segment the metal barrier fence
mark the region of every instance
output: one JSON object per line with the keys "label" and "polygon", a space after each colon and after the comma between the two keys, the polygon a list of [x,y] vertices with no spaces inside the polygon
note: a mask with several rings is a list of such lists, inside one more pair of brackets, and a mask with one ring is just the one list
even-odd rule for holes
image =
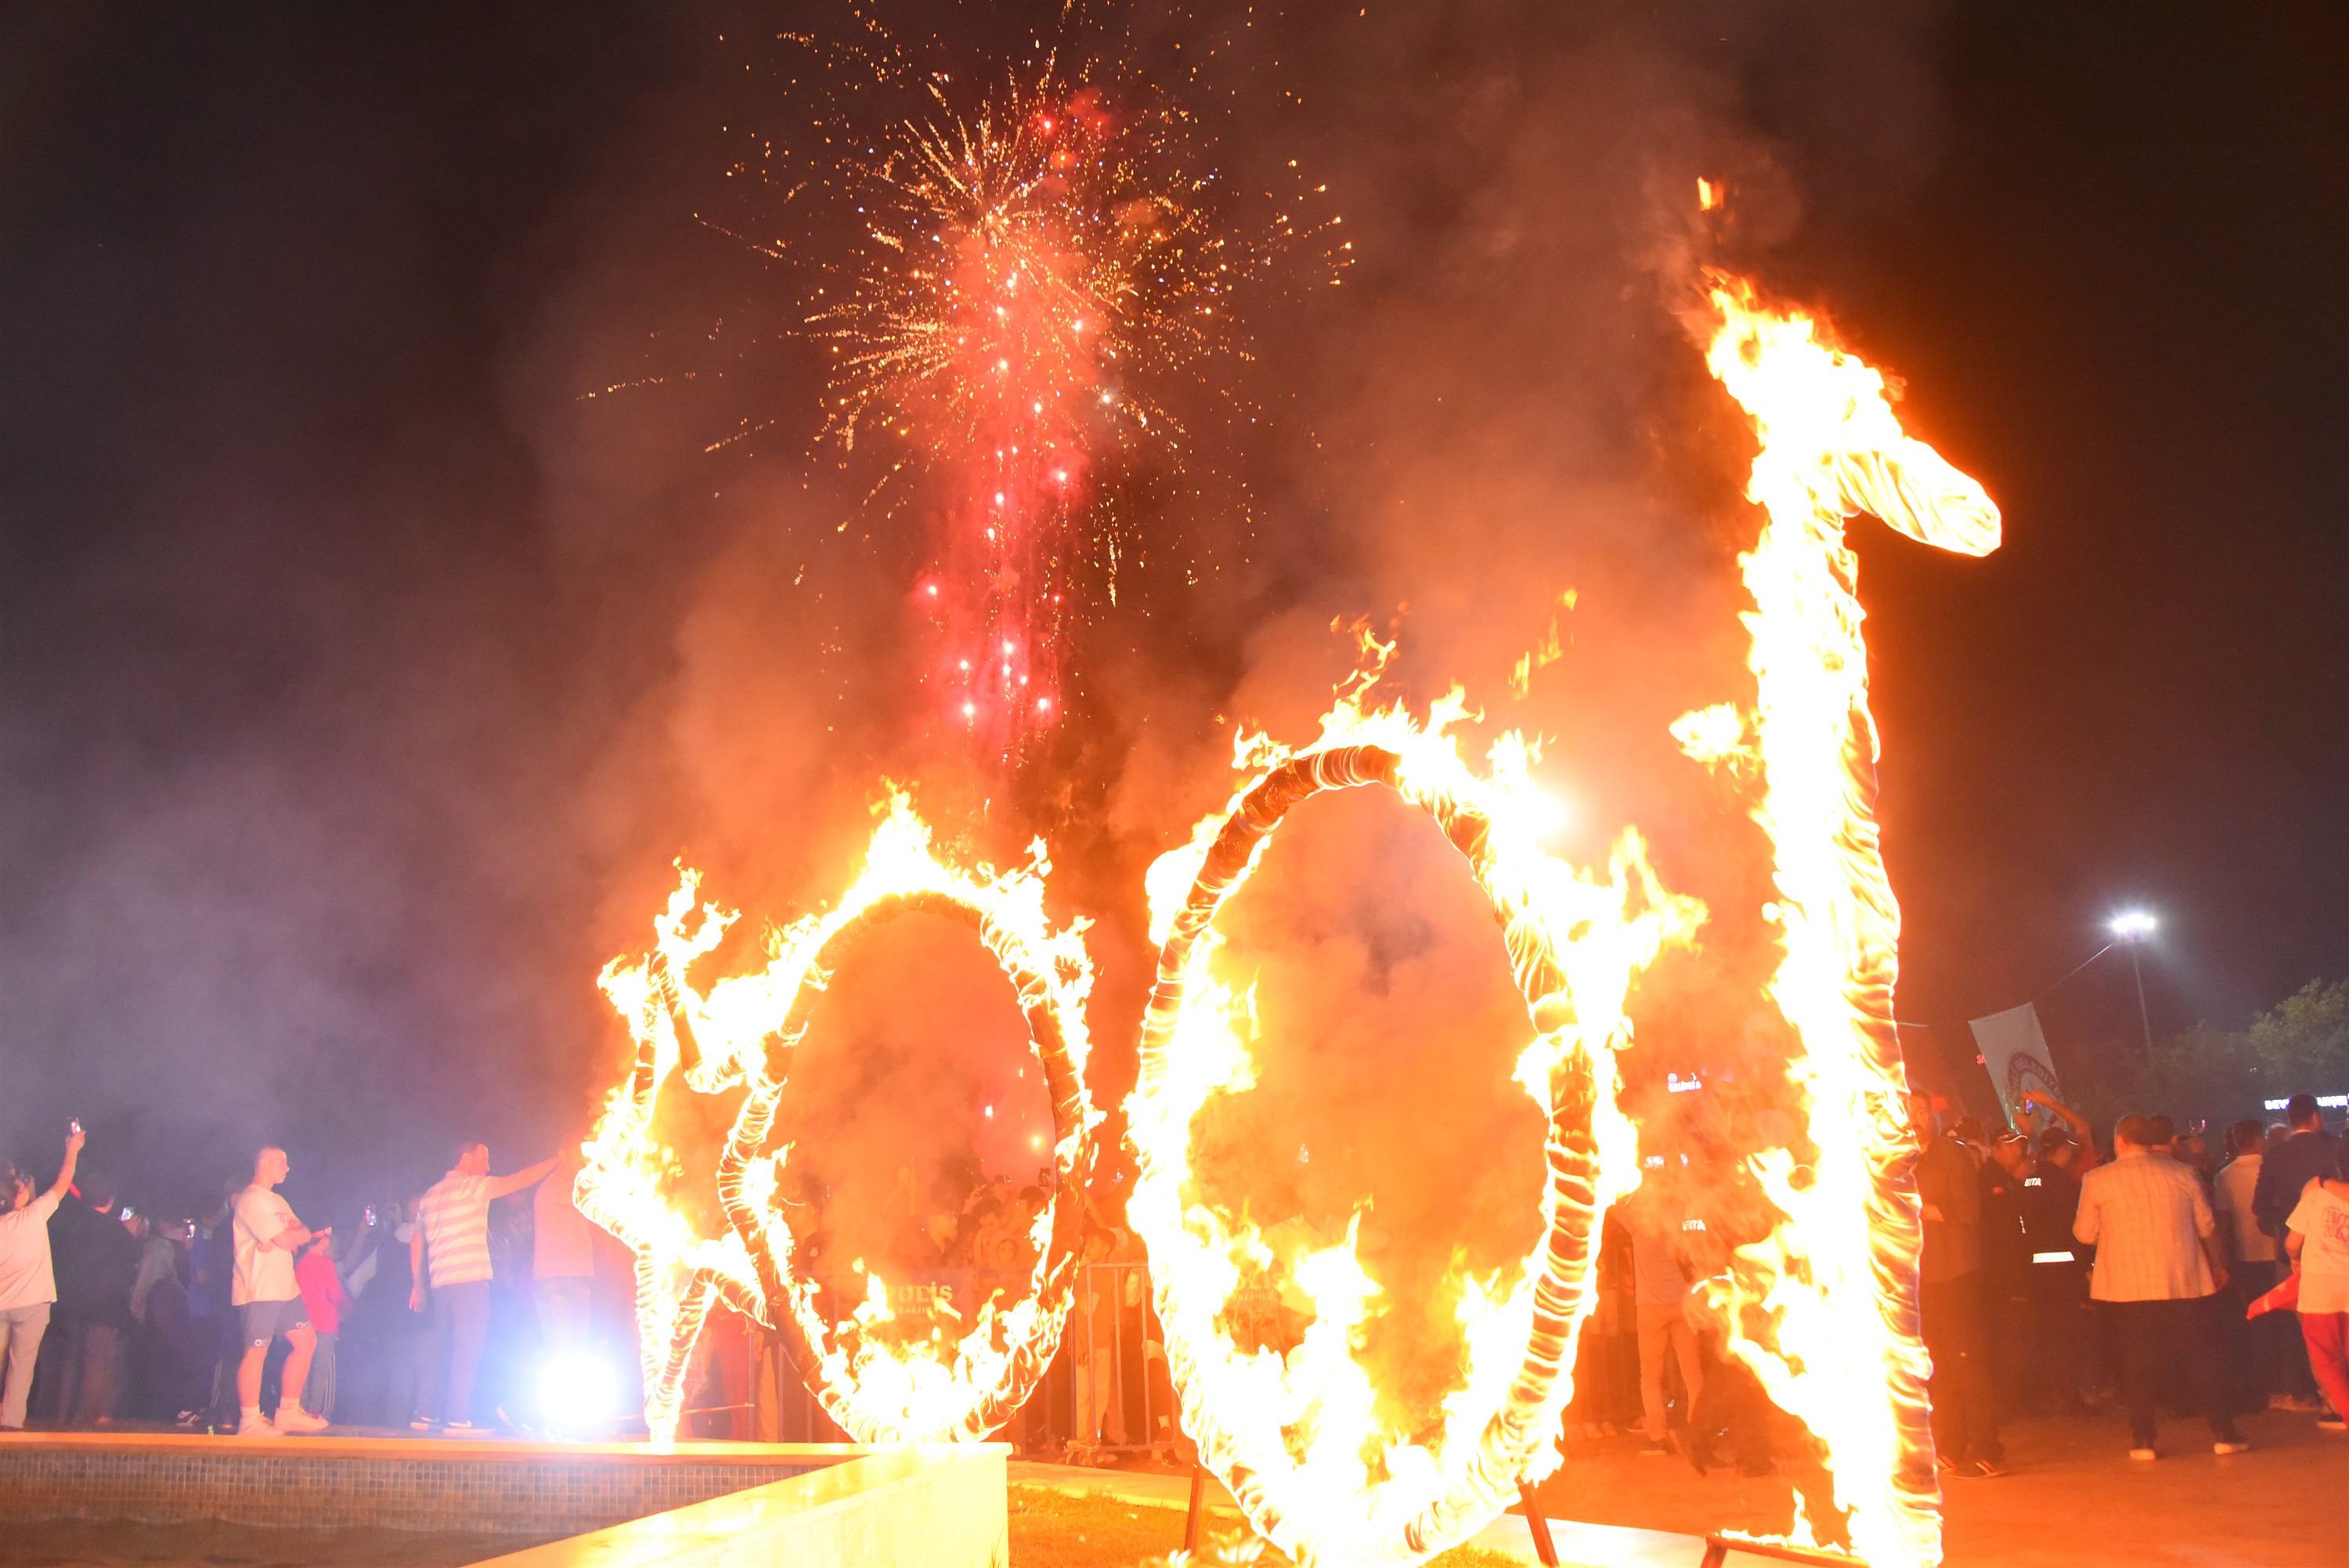
{"label": "metal barrier fence", "polygon": [[1163,1342],[1157,1337],[1146,1264],[1138,1261],[1082,1265],[1061,1359],[1071,1362],[1070,1432],[1078,1448],[1106,1453],[1138,1452],[1174,1447],[1174,1405]]}

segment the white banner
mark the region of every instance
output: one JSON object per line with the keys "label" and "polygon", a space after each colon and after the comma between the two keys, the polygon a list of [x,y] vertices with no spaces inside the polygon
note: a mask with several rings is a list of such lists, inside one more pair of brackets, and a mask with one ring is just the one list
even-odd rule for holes
{"label": "white banner", "polygon": [[2033,1089],[2060,1101],[2062,1098],[2049,1049],[2033,1005],[2028,1004],[1972,1021],[1971,1026],[1978,1048],[2010,1120],[2019,1127],[2027,1124],[2018,1107],[2023,1090]]}

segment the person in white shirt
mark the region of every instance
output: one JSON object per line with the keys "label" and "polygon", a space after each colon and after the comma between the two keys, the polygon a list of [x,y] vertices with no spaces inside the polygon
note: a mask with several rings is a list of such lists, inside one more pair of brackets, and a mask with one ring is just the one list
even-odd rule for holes
{"label": "person in white shirt", "polygon": [[2226,1294],[2232,1377],[2241,1391],[2240,1407],[2253,1409],[2265,1403],[2286,1408],[2292,1402],[2288,1391],[2294,1331],[2288,1314],[2273,1313],[2246,1321],[2244,1308],[2280,1282],[2286,1268],[2277,1242],[2259,1222],[2252,1206],[2266,1143],[2267,1128],[2259,1119],[2248,1119],[2230,1125],[2225,1137],[2230,1159],[2217,1172],[2212,1182],[2212,1205],[2225,1235],[2230,1280]]}
{"label": "person in white shirt", "polygon": [[[231,1302],[241,1320],[243,1348],[235,1377],[240,1408],[239,1437],[273,1437],[284,1432],[322,1431],[328,1423],[305,1410],[300,1401],[316,1342],[296,1280],[294,1254],[316,1236],[328,1235],[330,1227],[313,1232],[302,1225],[284,1198],[273,1190],[289,1175],[290,1164],[285,1150],[271,1145],[257,1152],[253,1183],[239,1192],[233,1204],[233,1254]],[[282,1398],[274,1422],[258,1408],[264,1369],[273,1340],[283,1336],[290,1349],[282,1374]]]}
{"label": "person in white shirt", "polygon": [[57,1296],[49,1243],[48,1222],[70,1187],[84,1135],[77,1122],[67,1136],[60,1172],[49,1188],[36,1194],[33,1179],[18,1172],[12,1163],[0,1160],[0,1430],[22,1430],[26,1418],[26,1403],[39,1347]]}
{"label": "person in white shirt", "polygon": [[2301,1281],[2297,1314],[2312,1369],[2333,1410],[2319,1425],[2333,1431],[2349,1430],[2349,1180],[2344,1180],[2349,1159],[2344,1159],[2333,1173],[2308,1183],[2288,1218],[2285,1245]]}
{"label": "person in white shirt", "polygon": [[2216,1355],[2213,1298],[2228,1281],[2224,1257],[2217,1250],[2215,1216],[2192,1170],[2158,1150],[2161,1141],[2152,1118],[2134,1114],[2122,1119],[2113,1133],[2117,1158],[2084,1177],[2074,1236],[2097,1247],[2090,1290],[2118,1348],[2135,1460],[2156,1460],[2157,1400],[2163,1377],[2170,1367],[2183,1367],[2210,1425],[2214,1454],[2232,1455],[2249,1449],[2236,1427]]}

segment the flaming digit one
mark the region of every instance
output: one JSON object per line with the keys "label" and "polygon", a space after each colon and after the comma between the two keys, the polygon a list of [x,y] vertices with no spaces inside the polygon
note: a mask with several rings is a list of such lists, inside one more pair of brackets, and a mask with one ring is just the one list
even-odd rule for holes
{"label": "flaming digit one", "polygon": [[[1516,734],[1501,738],[1480,777],[1445,732],[1465,707],[1456,690],[1421,726],[1399,707],[1365,711],[1375,666],[1341,689],[1317,743],[1295,754],[1261,736],[1243,736],[1236,763],[1247,779],[1226,810],[1201,821],[1190,844],[1161,858],[1148,874],[1154,939],[1164,944],[1142,1040],[1139,1081],[1126,1107],[1139,1169],[1127,1215],[1144,1241],[1185,1429],[1259,1532],[1304,1563],[1414,1563],[1475,1532],[1514,1497],[1517,1482],[1554,1470],[1561,1409],[1571,1394],[1572,1345],[1590,1309],[1593,1238],[1607,1202],[1638,1182],[1636,1131],[1617,1108],[1615,1052],[1629,1040],[1622,1006],[1631,980],[1669,943],[1687,939],[1703,915],[1700,905],[1661,889],[1635,831],[1621,834],[1603,880],[1578,873],[1540,849],[1537,836],[1556,810],[1529,778],[1533,749]],[[1263,1276],[1276,1255],[1255,1224],[1214,1211],[1197,1193],[1188,1166],[1193,1122],[1211,1096],[1244,1093],[1255,1082],[1253,1001],[1216,975],[1216,914],[1252,872],[1286,812],[1324,789],[1381,784],[1430,813],[1491,901],[1535,1030],[1515,1075],[1549,1119],[1541,1241],[1511,1277],[1464,1278],[1458,1317],[1467,1370],[1430,1429],[1392,1430],[1375,1415],[1376,1392],[1352,1346],[1381,1291],[1356,1254],[1358,1220],[1340,1243],[1298,1256],[1291,1278],[1313,1301],[1314,1317],[1293,1349],[1238,1349],[1220,1320],[1237,1291]]]}
{"label": "flaming digit one", "polygon": [[[860,1441],[940,1441],[980,1439],[1014,1412],[1054,1355],[1071,1299],[1080,1216],[1074,1198],[1091,1171],[1093,1111],[1082,1080],[1088,1047],[1082,1010],[1092,981],[1081,923],[1055,929],[1042,905],[1048,867],[1040,841],[1028,866],[1005,872],[951,867],[934,854],[928,830],[900,794],[876,830],[863,873],[835,907],[773,934],[765,967],[698,985],[691,973],[717,946],[737,916],[697,902],[698,878],[688,871],[656,925],[652,954],[607,965],[601,983],[636,1040],[636,1066],[591,1135],[575,1191],[581,1212],[630,1245],[638,1261],[637,1314],[649,1426],[657,1441],[673,1439],[692,1348],[713,1296],[793,1336],[812,1387],[830,1414]],[[1030,1237],[1038,1255],[1027,1295],[1012,1305],[981,1303],[958,1343],[893,1340],[885,1282],[869,1274],[864,1298],[844,1315],[824,1312],[821,1286],[792,1273],[792,1237],[773,1202],[791,1150],[766,1147],[795,1047],[838,951],[862,929],[911,911],[944,914],[972,925],[1014,984],[1052,1100],[1055,1187]],[[664,1193],[679,1162],[652,1133],[659,1093],[681,1069],[687,1088],[705,1095],[738,1086],[748,1090],[718,1166],[718,1193],[730,1230],[716,1239],[700,1236]]]}
{"label": "flaming digit one", "polygon": [[879,448],[892,474],[916,462],[937,481],[942,553],[916,591],[942,630],[935,677],[947,727],[1001,756],[1060,717],[1066,649],[1085,563],[1100,551],[1113,590],[1118,539],[1078,527],[1098,493],[1097,460],[1150,438],[1172,444],[1179,431],[1147,387],[1208,347],[1232,287],[1255,267],[1255,252],[1209,226],[1206,180],[1185,167],[1185,120],[1167,108],[1115,114],[1100,89],[1056,81],[1048,67],[1031,87],[1019,82],[967,118],[932,84],[936,117],[905,124],[887,144],[829,174],[851,198],[863,240],[843,298],[810,317],[836,356],[825,428],[847,450]]}
{"label": "flaming digit one", "polygon": [[2000,513],[1980,485],[1899,428],[1878,372],[1827,342],[1806,315],[1762,308],[1744,281],[1716,274],[1708,295],[1716,319],[1706,364],[1750,417],[1761,441],[1746,493],[1766,514],[1756,546],[1740,561],[1755,608],[1747,616],[1758,695],[1750,717],[1717,707],[1685,716],[1673,729],[1690,754],[1710,761],[1736,751],[1759,763],[1764,792],[1754,815],[1774,846],[1777,898],[1768,913],[1781,927],[1785,954],[1769,990],[1800,1040],[1789,1074],[1799,1088],[1808,1150],[1768,1149],[1751,1162],[1780,1217],[1767,1240],[1741,1249],[1715,1298],[1732,1328],[1731,1346],[1782,1408],[1800,1418],[1826,1448],[1841,1520],[1802,1518],[1802,1540],[1839,1537],[1877,1568],[1940,1561],[1939,1494],[1924,1387],[1930,1367],[1917,1328],[1916,1265],[1922,1239],[1893,1005],[1899,922],[1873,817],[1878,738],[1867,701],[1867,652],[1845,518],[1866,511],[1917,541],[1973,556],[2000,542]]}

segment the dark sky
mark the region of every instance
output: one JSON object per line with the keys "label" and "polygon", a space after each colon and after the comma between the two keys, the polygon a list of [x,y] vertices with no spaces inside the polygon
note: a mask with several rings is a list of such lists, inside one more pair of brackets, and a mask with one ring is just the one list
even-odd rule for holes
{"label": "dark sky", "polygon": [[[0,25],[0,1127],[28,1155],[79,1113],[115,1163],[180,1182],[263,1130],[289,1139],[299,1167],[429,1173],[460,1123],[530,1156],[587,1114],[613,1048],[593,975],[643,931],[682,853],[727,879],[726,900],[784,918],[840,884],[876,776],[950,776],[907,721],[903,593],[921,545],[854,513],[856,487],[810,451],[815,381],[786,277],[695,219],[757,211],[726,180],[747,129],[797,123],[772,36],[822,9],[492,5],[233,15],[188,7],[15,6]],[[1903,1015],[1940,1026],[2044,994],[2136,903],[2165,921],[2145,972],[2158,1028],[2241,1020],[2311,979],[2349,976],[2349,410],[2339,373],[2349,354],[2349,25],[2334,6],[1384,5],[1358,18],[1321,6],[1108,10],[1078,40],[1199,107],[1238,186],[1293,156],[1325,178],[1359,247],[1346,289],[1257,313],[1254,361],[1232,363],[1264,421],[1209,465],[1246,475],[1261,505],[1245,528],[1204,504],[1154,519],[1162,555],[1085,634],[1071,738],[977,830],[996,854],[1042,827],[1104,945],[1095,1034],[1125,1050],[1140,999],[1139,869],[1197,815],[1219,712],[1310,717],[1343,660],[1320,634],[1333,614],[1402,614],[1405,683],[1493,688],[1558,590],[1578,586],[1585,631],[1549,708],[1597,820],[1643,820],[1640,747],[1680,708],[1734,695],[1735,433],[1674,323],[1693,176],[1727,172],[1744,204],[1731,260],[1907,381],[1909,426],[1986,483],[2006,512],[2007,544],[1985,562],[1956,562],[1856,521],[1882,729],[1886,844],[1905,910]],[[2116,1052],[2136,1028],[2126,966],[2108,956],[2048,1000],[2057,1051]],[[883,9],[975,60],[1028,55],[1017,5]],[[1692,882],[1717,874],[1687,811],[1658,799],[1659,848]],[[768,438],[703,451],[749,419]]]}

